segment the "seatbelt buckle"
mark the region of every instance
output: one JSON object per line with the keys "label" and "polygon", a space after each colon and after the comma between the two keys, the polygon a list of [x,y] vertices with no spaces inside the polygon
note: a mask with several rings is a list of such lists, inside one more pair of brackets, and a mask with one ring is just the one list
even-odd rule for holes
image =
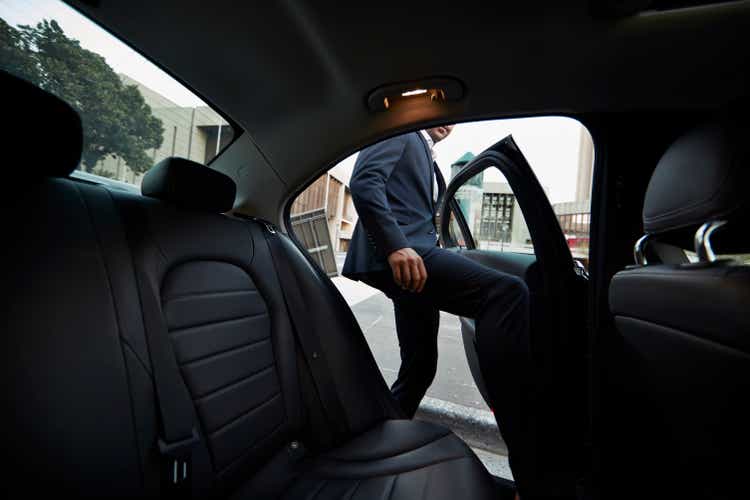
{"label": "seatbelt buckle", "polygon": [[277,232],[273,225],[266,221],[261,219],[255,219],[264,226],[269,233],[274,234]]}
{"label": "seatbelt buckle", "polygon": [[262,226],[271,234],[276,234],[277,232],[274,226],[269,222],[263,219],[251,216],[247,217],[249,218]]}
{"label": "seatbelt buckle", "polygon": [[160,437],[158,440],[158,445],[161,455],[167,458],[165,465],[164,477],[168,484],[172,486],[178,486],[188,482],[190,471],[192,464],[192,453],[194,446],[201,440],[195,427],[193,427],[191,436],[183,440],[168,443]]}

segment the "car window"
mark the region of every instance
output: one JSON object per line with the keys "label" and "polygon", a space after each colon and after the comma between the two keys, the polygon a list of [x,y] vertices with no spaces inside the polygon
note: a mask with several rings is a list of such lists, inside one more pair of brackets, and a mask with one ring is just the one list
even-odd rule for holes
{"label": "car window", "polygon": [[235,132],[227,120],[188,89],[155,65],[93,22],[59,0],[3,0],[0,4],[0,34],[2,38],[0,63],[3,70],[21,77],[58,96],[77,110],[82,119],[84,135],[83,153],[78,170],[82,176],[97,176],[140,186],[143,174],[154,164],[169,156],[179,156],[207,164],[233,139]]}
{"label": "car window", "polygon": [[[589,253],[590,205],[594,152],[592,139],[587,129],[575,120],[561,117],[541,117],[535,118],[481,122],[456,126],[456,141],[474,142],[473,136],[487,135],[497,130],[493,137],[499,141],[505,134],[512,136],[529,162],[554,211],[573,257],[587,265]],[[455,198],[477,248],[494,251],[533,254],[535,249],[522,211],[511,186],[501,172],[495,168],[489,168],[468,179],[457,190]],[[452,179],[474,159],[474,152],[469,149],[449,165]],[[451,225],[451,235],[455,235],[456,246],[465,246],[454,220]],[[447,147],[452,137],[445,140]]]}
{"label": "car window", "polygon": [[[476,245],[478,249],[534,254],[534,249],[530,234],[519,205],[511,188],[504,176],[494,169],[489,169],[475,175],[460,186],[454,197]],[[465,246],[459,242],[458,246]]]}
{"label": "car window", "polygon": [[[358,271],[386,269],[385,264],[378,268],[378,251],[367,252],[367,242],[377,248],[377,236],[362,234],[363,220],[355,206],[382,207],[380,199],[364,189],[373,186],[362,172],[371,171],[370,181],[377,178],[389,185],[395,223],[418,244],[437,244],[437,239],[426,207],[435,206],[434,184],[430,187],[428,150],[420,150],[419,136],[411,133],[387,140],[406,147],[411,143],[411,153],[424,156],[419,166],[413,161],[398,163],[401,175],[388,175],[383,166],[399,155],[400,147],[391,148],[384,143],[350,156],[316,179],[291,202],[289,209],[291,231],[317,264],[328,274],[348,305],[361,328],[385,381],[390,385],[395,383],[401,368],[402,353],[396,332],[397,318],[396,306],[385,293]],[[569,118],[545,117],[457,124],[431,151],[447,183],[471,163],[474,156],[511,134],[529,162],[554,210],[573,256],[587,264],[592,171],[594,152],[589,132],[578,122]],[[507,272],[522,268],[535,260],[533,242],[514,192],[498,169],[491,167],[468,180],[457,192],[456,201],[472,237],[480,248],[505,253],[489,261],[508,266]],[[494,418],[483,395],[471,339],[467,337],[473,329],[472,320],[440,312],[437,339],[439,353],[435,378],[428,389],[417,416],[434,414],[436,408],[451,410],[482,422],[492,422]],[[450,240],[445,246],[467,246],[455,216],[449,226]],[[400,190],[391,183],[411,184],[410,188]],[[405,198],[409,191],[415,198]],[[493,444],[488,449],[497,451]]]}
{"label": "car window", "polygon": [[[551,204],[573,257],[588,267],[591,193],[594,156],[593,141],[587,129],[579,121],[564,117],[535,117],[530,118],[494,120],[457,124],[447,138],[434,146],[435,159],[446,181],[450,182],[476,155],[508,135],[512,136],[528,160]],[[339,275],[358,219],[349,183],[358,152],[336,165],[297,196],[290,207],[292,231],[330,277]],[[493,168],[476,175],[457,190],[456,197],[469,230],[478,248],[507,252],[533,254],[534,248],[522,211],[508,182],[498,169]],[[453,246],[467,246],[456,223],[452,221],[450,225]]]}

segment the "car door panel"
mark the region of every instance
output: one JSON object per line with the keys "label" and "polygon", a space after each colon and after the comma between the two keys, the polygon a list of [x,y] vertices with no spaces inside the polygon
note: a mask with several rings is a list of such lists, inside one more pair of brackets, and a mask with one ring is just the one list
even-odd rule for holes
{"label": "car door panel", "polygon": [[[583,445],[583,424],[585,420],[585,368],[587,278],[574,261],[554,212],[541,185],[512,137],[508,136],[479,155],[456,174],[449,184],[438,215],[441,243],[449,249],[456,239],[449,238],[451,222],[455,222],[453,232],[460,231],[466,246],[455,251],[490,268],[523,278],[528,287],[531,297],[531,341],[538,400],[537,410],[542,417],[537,421],[539,437],[554,451],[546,454],[550,468],[557,468],[557,473],[574,477],[580,468]],[[498,169],[506,179],[520,207],[533,244],[533,254],[506,252],[485,248],[478,248],[455,196],[459,188],[479,173],[492,168]],[[476,352],[475,325],[471,318],[460,318],[462,333],[467,360],[480,392],[488,403],[486,385],[494,382],[483,379],[478,361],[481,354]]]}

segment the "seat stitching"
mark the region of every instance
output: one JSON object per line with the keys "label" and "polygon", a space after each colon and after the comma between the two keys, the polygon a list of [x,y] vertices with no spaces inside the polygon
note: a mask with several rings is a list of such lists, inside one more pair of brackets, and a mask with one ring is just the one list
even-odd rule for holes
{"label": "seat stitching", "polygon": [[248,224],[243,220],[241,220],[241,226],[248,232],[251,249],[251,255],[247,266],[252,266],[255,259],[255,241],[253,233],[250,228],[252,224]]}
{"label": "seat stitching", "polygon": [[203,395],[197,398],[193,399],[194,403],[199,404],[205,403],[209,399],[215,396],[218,396],[222,391],[229,390],[250,380],[265,373],[275,367],[273,363],[238,380],[230,382],[230,383]]}
{"label": "seat stitching", "polygon": [[362,479],[358,479],[355,484],[355,486],[351,492],[346,500],[353,500],[356,493],[361,485],[363,481]]}
{"label": "seat stitching", "polygon": [[394,474],[393,479],[391,483],[388,495],[387,500],[391,500],[392,495],[395,489],[395,484],[399,476]]}
{"label": "seat stitching", "polygon": [[[465,455],[459,456],[452,456],[447,458],[436,460],[432,462],[428,462],[408,469],[399,470],[396,474],[403,474],[417,470],[423,469],[444,463],[458,460],[467,459],[472,459],[472,457]],[[394,474],[390,471],[389,473],[368,475],[367,474],[366,478],[373,478],[387,476]],[[346,478],[346,476],[326,476],[324,477]]]}
{"label": "seat stitching", "polygon": [[226,472],[226,471],[232,467],[241,460],[246,457],[249,453],[260,445],[260,444],[269,439],[282,427],[285,421],[280,421],[276,426],[263,437],[250,446],[238,456],[230,461],[230,463],[223,467],[216,475],[223,476]]}
{"label": "seat stitching", "polygon": [[209,437],[214,438],[226,431],[228,428],[237,423],[237,422],[246,418],[256,411],[266,406],[274,400],[281,396],[281,392],[277,392],[272,396],[264,401],[244,412],[221,426],[208,434]]}
{"label": "seat stitching", "polygon": [[420,499],[424,499],[426,498],[427,488],[429,484],[430,480],[431,477],[434,471],[434,467],[429,467],[427,470],[427,476],[424,483],[421,495],[420,494]]}
{"label": "seat stitching", "polygon": [[126,338],[120,335],[120,339],[124,346],[128,348],[138,362],[149,377],[152,377],[152,374],[149,368]]}
{"label": "seat stitching", "polygon": [[201,356],[197,358],[186,361],[180,363],[180,367],[187,367],[194,364],[207,361],[213,358],[219,357],[240,350],[245,350],[259,344],[270,341],[269,337],[266,338],[255,340],[236,346],[216,352]]}
{"label": "seat stitching", "polygon": [[453,436],[450,432],[446,430],[446,433],[440,436],[433,438],[428,441],[418,444],[411,448],[392,454],[381,456],[355,459],[339,458],[331,456],[327,456],[321,457],[327,460],[341,462],[350,462],[354,463],[361,462],[371,462],[377,460],[382,460],[399,456],[413,451]]}
{"label": "seat stitching", "polygon": [[170,336],[181,333],[186,330],[207,326],[215,325],[245,319],[268,315],[267,311],[257,313],[242,315],[241,316],[223,319],[202,323],[198,323],[190,325],[184,326],[170,330],[169,331]]}
{"label": "seat stitching", "polygon": [[323,479],[319,488],[314,492],[312,496],[308,497],[308,500],[315,500],[320,492],[324,489],[327,484],[328,480],[324,479]]}
{"label": "seat stitching", "polygon": [[706,334],[702,332],[695,332],[688,330],[683,326],[673,326],[661,324],[649,319],[644,319],[637,317],[620,313],[614,313],[615,319],[622,319],[644,324],[640,326],[645,326],[649,325],[658,327],[669,331],[672,335],[696,342],[710,345],[714,349],[722,349],[736,356],[748,357],[748,353],[745,349],[746,346],[739,346],[734,344],[730,344],[724,339],[707,338]]}
{"label": "seat stitching", "polygon": [[224,290],[195,292],[191,292],[169,296],[163,299],[163,303],[167,303],[188,298],[201,297],[223,296],[245,294],[257,294],[259,293],[257,289],[239,289],[237,290]]}

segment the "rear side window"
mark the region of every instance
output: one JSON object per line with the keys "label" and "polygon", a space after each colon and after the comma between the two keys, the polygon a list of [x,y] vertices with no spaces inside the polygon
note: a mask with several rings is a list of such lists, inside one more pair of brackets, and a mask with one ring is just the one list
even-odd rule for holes
{"label": "rear side window", "polygon": [[83,177],[98,176],[139,186],[143,175],[154,164],[169,156],[179,156],[206,164],[231,142],[235,132],[227,121],[192,92],[138,53],[97,25],[59,0],[3,0],[0,5],[0,63],[2,69],[27,80],[63,99],[78,111],[82,119],[84,135],[83,152],[78,175]]}

